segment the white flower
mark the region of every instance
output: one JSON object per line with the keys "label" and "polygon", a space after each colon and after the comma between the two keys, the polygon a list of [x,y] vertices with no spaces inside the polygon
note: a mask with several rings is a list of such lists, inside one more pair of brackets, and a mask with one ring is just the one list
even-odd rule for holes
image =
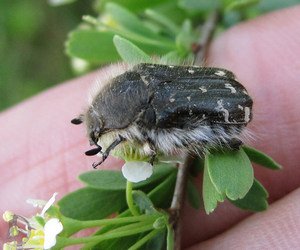
{"label": "white flower", "polygon": [[61,222],[56,218],[53,218],[48,221],[47,222],[44,227],[44,249],[49,249],[54,246],[55,246],[56,242],[56,236],[63,230],[63,226]]}
{"label": "white flower", "polygon": [[4,213],[4,219],[10,222],[12,217],[14,219],[12,223],[11,228],[16,229],[17,234],[11,235],[12,237],[16,236],[20,233],[24,234],[22,242],[13,241],[6,244],[7,247],[12,247],[16,246],[15,250],[16,249],[49,249],[56,245],[56,236],[63,230],[63,226],[59,219],[51,217],[49,214],[46,214],[49,208],[54,204],[57,193],[54,193],[48,202],[40,200],[27,199],[27,203],[31,204],[35,207],[43,207],[41,213],[28,219],[22,216],[13,214],[8,212]]}
{"label": "white flower", "polygon": [[129,181],[135,183],[140,182],[145,180],[151,176],[153,172],[153,167],[150,163],[146,162],[138,161],[129,161],[124,164],[122,168],[122,173],[125,178]]}
{"label": "white flower", "polygon": [[56,197],[58,193],[56,191],[45,205],[40,215],[41,215],[43,218],[45,214],[48,209],[54,204]]}
{"label": "white flower", "polygon": [[47,211],[55,202],[56,197],[58,193],[56,191],[49,200],[49,201],[40,200],[34,199],[28,199],[25,201],[29,204],[33,205],[33,207],[37,207],[41,208],[43,207],[42,211],[40,215],[40,216],[44,217]]}

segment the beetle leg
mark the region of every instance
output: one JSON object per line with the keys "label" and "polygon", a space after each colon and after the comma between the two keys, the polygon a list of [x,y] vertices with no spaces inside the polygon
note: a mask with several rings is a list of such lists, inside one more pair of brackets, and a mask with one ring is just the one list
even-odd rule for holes
{"label": "beetle leg", "polygon": [[94,169],[95,169],[105,161],[109,155],[110,151],[111,151],[118,145],[122,142],[125,141],[125,138],[120,135],[119,135],[117,139],[114,140],[111,144],[105,151],[105,152],[102,153],[102,160],[96,163],[93,163],[92,165]]}
{"label": "beetle leg", "polygon": [[240,148],[243,144],[244,143],[240,140],[236,138],[234,138],[228,142],[228,145],[230,149],[235,150],[239,150]]}
{"label": "beetle leg", "polygon": [[149,161],[149,162],[152,166],[155,160],[157,155],[156,148],[152,140],[148,138],[147,141],[148,144],[150,148],[151,152],[151,157]]}

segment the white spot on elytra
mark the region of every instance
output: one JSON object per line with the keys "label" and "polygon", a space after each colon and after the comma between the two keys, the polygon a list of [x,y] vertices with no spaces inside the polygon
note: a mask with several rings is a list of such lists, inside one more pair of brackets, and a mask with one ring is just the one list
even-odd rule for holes
{"label": "white spot on elytra", "polygon": [[245,107],[244,109],[245,113],[245,117],[244,118],[245,122],[249,122],[250,120],[250,108],[249,107]]}
{"label": "white spot on elytra", "polygon": [[188,69],[188,71],[191,75],[192,74],[195,72],[193,69]]}
{"label": "white spot on elytra", "polygon": [[235,88],[229,83],[226,83],[225,86],[225,88],[227,88],[231,90],[231,93],[236,93],[237,92]]}
{"label": "white spot on elytra", "polygon": [[149,68],[155,68],[155,65],[148,65]]}
{"label": "white spot on elytra", "polygon": [[189,110],[189,115],[192,115],[193,113],[193,111],[191,110]]}
{"label": "white spot on elytra", "polygon": [[225,122],[230,123],[229,120],[229,112],[228,110],[224,108],[223,104],[223,100],[218,100],[217,103],[218,106],[216,108],[217,111],[220,111],[224,113],[224,118]]}
{"label": "white spot on elytra", "polygon": [[217,71],[213,74],[220,76],[225,76],[226,74],[224,71],[220,70]]}
{"label": "white spot on elytra", "polygon": [[207,92],[207,89],[203,86],[199,87],[199,88],[202,92],[203,93]]}
{"label": "white spot on elytra", "polygon": [[248,95],[248,92],[245,90],[242,91],[242,92],[247,95]]}
{"label": "white spot on elytra", "polygon": [[191,97],[189,96],[187,97],[188,101],[191,101]]}
{"label": "white spot on elytra", "polygon": [[149,83],[146,79],[146,77],[141,75],[141,78],[142,80],[145,84],[147,87],[149,84]]}
{"label": "white spot on elytra", "polygon": [[169,65],[169,68],[174,68],[174,66],[173,65]]}
{"label": "white spot on elytra", "polygon": [[238,105],[238,107],[240,110],[244,110],[244,108],[240,105]]}
{"label": "white spot on elytra", "polygon": [[175,98],[170,98],[169,100],[171,103],[175,101]]}

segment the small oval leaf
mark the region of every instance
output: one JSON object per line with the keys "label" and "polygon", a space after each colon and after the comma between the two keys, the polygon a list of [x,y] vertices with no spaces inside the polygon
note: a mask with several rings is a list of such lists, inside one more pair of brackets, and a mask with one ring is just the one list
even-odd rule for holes
{"label": "small oval leaf", "polygon": [[234,201],[229,199],[229,201],[239,208],[256,212],[263,211],[267,209],[268,208],[268,204],[267,200],[268,196],[268,193],[261,183],[255,179],[251,188],[244,198],[243,199],[239,199]]}
{"label": "small oval leaf", "polygon": [[143,51],[134,44],[128,40],[117,35],[115,35],[113,39],[114,44],[119,54],[124,61],[131,64],[144,63],[151,63],[151,58]]}
{"label": "small oval leaf", "polygon": [[199,209],[200,207],[200,194],[196,186],[193,182],[192,178],[189,178],[187,184],[187,198],[189,202],[190,205],[195,209]]}
{"label": "small oval leaf", "polygon": [[[106,170],[100,170],[98,171],[91,171],[81,174],[79,177],[80,180],[90,187],[103,190],[126,190],[126,180],[120,171]],[[158,181],[165,178],[177,169],[169,164],[160,164],[155,166],[152,176],[146,180],[133,185],[133,188],[139,188],[155,183],[160,182]]]}
{"label": "small oval leaf", "polygon": [[282,166],[275,161],[270,157],[262,152],[252,147],[247,146],[243,146],[243,149],[244,151],[248,156],[251,161],[257,164],[271,169],[276,170],[282,169]]}
{"label": "small oval leaf", "polygon": [[206,154],[208,172],[211,180],[217,191],[222,194],[233,200],[240,199],[244,197],[250,189],[253,183],[254,176],[253,172],[253,168],[249,159],[245,152],[243,150],[235,151],[230,151],[224,150],[222,151],[216,151],[207,155]]}
{"label": "small oval leaf", "polygon": [[80,58],[92,63],[98,63],[100,64],[113,62],[119,59],[119,56],[112,42],[113,37],[114,33],[109,31],[84,30],[77,30],[70,33],[68,39],[66,43],[66,53],[72,57]]}
{"label": "small oval leaf", "polygon": [[87,187],[78,190],[69,194],[60,200],[58,203],[61,213],[65,216],[73,219],[82,220],[95,220],[104,218],[111,214],[119,211],[126,206],[125,191],[111,191],[95,189]]}
{"label": "small oval leaf", "polygon": [[207,214],[208,214],[214,211],[217,206],[218,201],[219,202],[223,202],[225,198],[225,195],[223,195],[217,191],[210,178],[208,171],[208,166],[207,157],[205,157],[204,169],[203,180],[203,186],[202,193],[204,205],[205,210]]}
{"label": "small oval leaf", "polygon": [[157,212],[151,200],[150,199],[144,192],[137,190],[138,191],[133,191],[132,194],[134,202],[137,206],[142,214],[152,214]]}

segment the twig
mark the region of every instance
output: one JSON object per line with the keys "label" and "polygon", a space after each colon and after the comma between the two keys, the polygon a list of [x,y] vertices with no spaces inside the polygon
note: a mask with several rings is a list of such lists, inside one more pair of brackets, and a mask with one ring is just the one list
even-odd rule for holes
{"label": "twig", "polygon": [[173,226],[175,243],[174,246],[175,246],[174,250],[180,250],[181,248],[181,216],[182,208],[184,203],[185,193],[189,166],[191,165],[193,158],[187,155],[184,160],[184,164],[179,164],[178,169],[177,177],[172,201],[170,209],[171,218],[171,222]]}
{"label": "twig", "polygon": [[202,65],[204,62],[207,55],[210,43],[217,24],[220,15],[218,10],[216,9],[212,11],[204,24],[201,29],[201,36],[198,44],[194,46],[195,59],[194,64],[198,65]]}
{"label": "twig", "polygon": [[[184,160],[184,164],[179,164],[175,188],[171,205],[170,210],[171,218],[171,222],[173,227],[175,239],[174,250],[181,250],[181,216],[185,195],[188,173],[188,169],[194,159],[189,155],[187,155]],[[199,43],[194,47],[195,59],[194,64],[202,65],[206,58],[209,47],[210,42],[218,21],[219,17],[219,13],[217,9],[211,13],[201,29],[201,37]]]}

